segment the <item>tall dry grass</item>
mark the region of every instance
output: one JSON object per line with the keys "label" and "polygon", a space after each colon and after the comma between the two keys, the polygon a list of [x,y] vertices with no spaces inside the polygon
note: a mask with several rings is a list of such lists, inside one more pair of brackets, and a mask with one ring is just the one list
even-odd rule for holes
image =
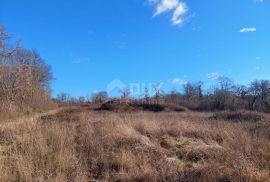
{"label": "tall dry grass", "polygon": [[17,124],[10,124],[3,121],[0,125],[0,181],[267,181],[270,177],[270,129],[269,116],[261,114],[259,120],[245,120],[247,112],[237,115],[238,119],[232,120],[222,116],[230,115],[230,113],[215,114],[211,113],[187,112],[178,113],[174,112],[165,112],[157,113],[145,112],[123,113],[71,110],[38,119],[27,119]]}

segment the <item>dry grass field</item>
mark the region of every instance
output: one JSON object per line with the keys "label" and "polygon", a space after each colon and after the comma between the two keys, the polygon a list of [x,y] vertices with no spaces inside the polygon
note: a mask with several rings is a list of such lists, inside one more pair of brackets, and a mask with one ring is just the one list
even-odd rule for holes
{"label": "dry grass field", "polygon": [[114,181],[216,181],[224,182],[235,181],[268,181],[270,177],[270,116],[266,114],[250,113],[245,111],[232,113],[228,112],[215,113],[186,111],[182,112],[121,112],[95,111],[87,109],[73,109],[64,110],[57,113],[52,113],[38,117],[26,117],[14,122],[10,121],[1,121],[0,126],[0,181]]}

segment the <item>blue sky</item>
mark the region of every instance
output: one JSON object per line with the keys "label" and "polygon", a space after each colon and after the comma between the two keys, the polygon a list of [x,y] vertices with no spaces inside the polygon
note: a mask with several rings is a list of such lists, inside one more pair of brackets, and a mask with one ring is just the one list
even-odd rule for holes
{"label": "blue sky", "polygon": [[61,92],[67,92],[75,96],[88,95],[95,91],[106,90],[108,84],[117,77],[126,84],[135,83],[149,83],[160,82],[164,83],[164,91],[174,88],[179,89],[185,81],[203,81],[207,87],[214,83],[216,78],[221,75],[229,76],[237,83],[246,84],[253,79],[270,79],[270,0],[207,0],[203,1],[187,0],[93,0],[86,1],[80,0],[0,0],[0,22],[15,39],[20,39],[25,48],[36,48],[47,62],[52,65],[55,79],[52,85],[54,95]]}

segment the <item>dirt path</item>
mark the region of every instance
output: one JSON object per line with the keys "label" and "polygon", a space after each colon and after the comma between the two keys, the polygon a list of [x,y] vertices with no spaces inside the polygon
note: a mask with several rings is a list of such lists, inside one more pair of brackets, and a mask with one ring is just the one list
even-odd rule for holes
{"label": "dirt path", "polygon": [[56,109],[41,113],[36,113],[30,116],[21,116],[14,118],[6,120],[0,122],[0,130],[7,129],[11,129],[23,123],[33,123],[37,122],[38,118],[49,115],[53,115],[66,109],[67,108],[58,108]]}

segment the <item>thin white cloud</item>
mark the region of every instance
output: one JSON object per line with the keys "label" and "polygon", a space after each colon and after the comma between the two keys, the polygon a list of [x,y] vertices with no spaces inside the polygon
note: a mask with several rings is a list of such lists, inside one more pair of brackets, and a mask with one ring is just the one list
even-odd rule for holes
{"label": "thin white cloud", "polygon": [[263,0],[254,0],[255,3],[263,3],[265,1]]}
{"label": "thin white cloud", "polygon": [[175,78],[171,80],[168,80],[168,82],[170,82],[172,84],[179,85],[183,85],[187,84],[187,81],[180,78]]}
{"label": "thin white cloud", "polygon": [[178,25],[183,23],[183,18],[182,20],[181,16],[186,13],[187,9],[186,5],[184,3],[180,3],[175,10],[173,14],[172,20],[173,24]]}
{"label": "thin white cloud", "polygon": [[222,74],[218,72],[211,72],[213,73],[209,73],[208,72],[207,77],[212,80],[217,80],[222,77]]}
{"label": "thin white cloud", "polygon": [[156,7],[156,9],[154,15],[153,15],[154,17],[165,13],[171,12],[173,13],[171,19],[172,23],[175,25],[181,25],[184,21],[183,16],[188,10],[188,8],[186,4],[180,0],[148,0],[149,2],[154,4]]}
{"label": "thin white cloud", "polygon": [[252,28],[243,28],[238,32],[242,33],[255,32],[256,32],[256,28],[254,27],[250,27]]}

